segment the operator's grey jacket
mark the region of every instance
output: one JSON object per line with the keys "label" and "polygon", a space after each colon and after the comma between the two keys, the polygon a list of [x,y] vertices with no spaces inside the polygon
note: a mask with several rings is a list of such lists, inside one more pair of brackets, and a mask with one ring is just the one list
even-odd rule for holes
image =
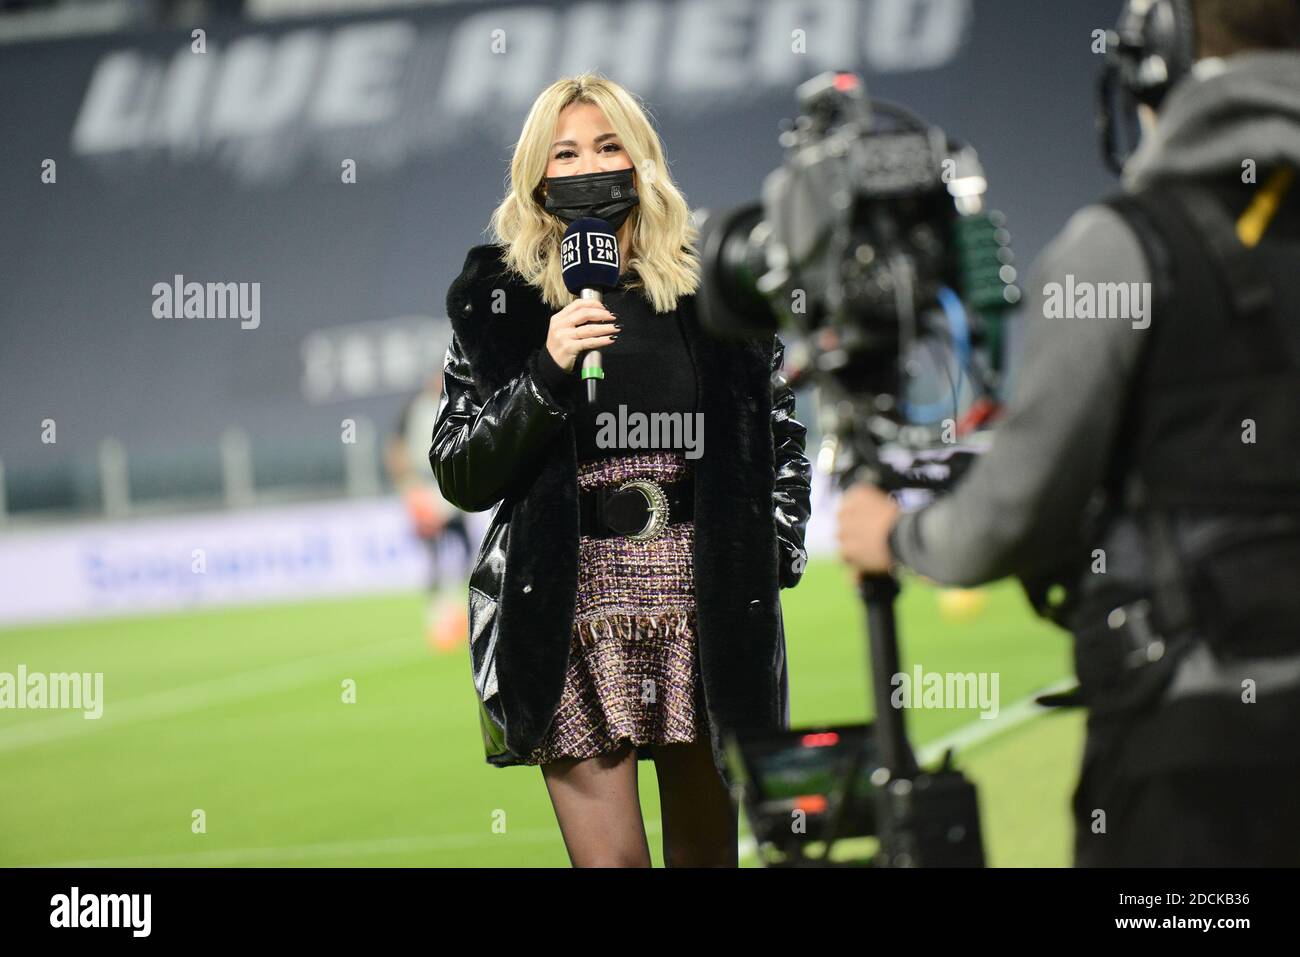
{"label": "operator's grey jacket", "polygon": [[[535,363],[545,343],[552,311],[535,288],[506,268],[497,245],[472,247],[446,298],[454,335],[444,365],[444,388],[429,458],[445,498],[470,512],[497,507],[469,578],[471,655],[487,761],[498,766],[520,764],[540,742],[559,703],[567,665],[578,580],[578,492],[573,397],[556,398],[537,376]],[[798,582],[805,566],[804,534],[810,506],[810,465],[804,454],[806,430],[794,417],[794,394],[777,373],[783,356],[780,342],[718,342],[701,334],[693,296],[684,296],[676,309],[695,368],[706,437],[703,454],[695,463],[695,572],[699,657],[716,765],[725,774],[721,732],[733,729],[770,729],[789,726],[788,682],[779,590]]]}
{"label": "operator's grey jacket", "polygon": [[[1150,283],[1152,274],[1140,241],[1122,217],[1106,205],[1082,209],[1043,254],[1026,289],[1027,331],[1015,395],[987,453],[952,494],[900,519],[890,539],[897,560],[945,585],[974,585],[1011,575],[1030,576],[1048,569],[1076,534],[1090,501],[1108,471],[1130,383],[1138,374],[1146,332],[1141,323],[1118,320],[1056,320],[1044,318],[1045,289],[1052,283]],[[1131,191],[1174,178],[1241,173],[1243,157],[1253,159],[1261,169],[1280,162],[1300,165],[1300,54],[1288,52],[1242,53],[1222,61],[1202,61],[1194,75],[1180,83],[1162,109],[1158,125],[1125,168],[1124,185]],[[1300,688],[1300,656],[1224,665],[1200,644],[1181,663],[1165,696],[1171,698],[1210,694],[1235,700],[1241,693],[1243,674],[1258,680],[1260,697]],[[1108,561],[1105,580],[1140,585],[1149,577],[1139,533],[1130,519],[1115,520],[1101,545]],[[1250,519],[1237,516],[1178,516],[1176,529],[1181,542],[1216,535],[1214,525],[1229,521],[1241,528]]]}

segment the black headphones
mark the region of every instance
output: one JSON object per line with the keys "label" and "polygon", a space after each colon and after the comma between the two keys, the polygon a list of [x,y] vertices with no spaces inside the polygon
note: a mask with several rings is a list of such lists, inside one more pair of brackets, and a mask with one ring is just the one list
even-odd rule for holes
{"label": "black headphones", "polygon": [[1191,71],[1197,59],[1197,31],[1191,0],[1125,0],[1117,26],[1106,35],[1106,65],[1100,82],[1098,123],[1102,139],[1104,159],[1117,174],[1132,152],[1131,148],[1120,145],[1120,122],[1128,124],[1130,144],[1136,142],[1136,105],[1140,103],[1158,110],[1172,88]]}

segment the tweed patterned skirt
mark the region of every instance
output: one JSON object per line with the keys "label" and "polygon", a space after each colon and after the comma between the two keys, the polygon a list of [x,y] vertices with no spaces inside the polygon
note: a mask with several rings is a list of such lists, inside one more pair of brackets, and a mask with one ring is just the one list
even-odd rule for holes
{"label": "tweed patterned skirt", "polygon": [[[693,576],[694,524],[687,522],[670,525],[658,539],[637,542],[622,536],[580,539],[577,603],[569,660],[563,692],[553,720],[542,741],[524,764],[542,764],[562,758],[587,758],[617,750],[628,740],[636,747],[639,760],[649,759],[652,746],[706,740],[708,733],[696,652],[696,610]],[[643,478],[670,483],[690,476],[690,462],[679,454],[657,452],[579,463],[579,489],[586,490]]]}

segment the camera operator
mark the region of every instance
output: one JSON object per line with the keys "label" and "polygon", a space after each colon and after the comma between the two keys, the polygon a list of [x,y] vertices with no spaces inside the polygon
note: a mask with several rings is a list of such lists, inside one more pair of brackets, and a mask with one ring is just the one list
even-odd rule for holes
{"label": "camera operator", "polygon": [[[1138,105],[1141,146],[1124,164],[1124,195],[1080,211],[1043,255],[1027,298],[1029,326],[1017,392],[989,450],[950,495],[905,515],[883,491],[859,484],[846,492],[839,511],[841,556],[861,572],[881,573],[901,565],[943,584],[973,585],[1016,574],[1040,610],[1073,631],[1079,701],[1089,708],[1083,766],[1073,802],[1077,865],[1300,865],[1300,325],[1300,4],[1293,0],[1130,0],[1108,45],[1108,76]],[[1130,294],[1122,316],[1103,313],[1124,291]]]}

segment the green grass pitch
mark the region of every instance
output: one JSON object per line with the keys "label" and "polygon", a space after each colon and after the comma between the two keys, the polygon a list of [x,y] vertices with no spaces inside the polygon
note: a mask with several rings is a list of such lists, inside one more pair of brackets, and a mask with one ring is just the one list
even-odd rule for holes
{"label": "green grass pitch", "polygon": [[[242,608],[0,631],[0,672],[104,672],[104,716],[88,721],[78,712],[0,709],[0,866],[77,864],[95,866],[566,866],[568,862],[538,768],[490,768],[483,759],[466,650],[435,656],[422,640],[423,595],[412,595]],[[994,866],[1062,866],[1070,863],[1068,805],[1081,743],[1082,717],[1073,711],[1035,716],[958,752],[959,765],[979,784],[986,849]],[[987,606],[970,621],[955,623],[941,615],[935,589],[909,581],[898,614],[905,668],[919,662],[926,670],[998,672],[1002,709],[1069,675],[1068,638],[1035,618],[1017,587],[1008,582],[987,589]],[[861,721],[868,712],[862,612],[842,566],[814,561],[800,587],[784,593],[794,724]],[[919,745],[983,723],[974,709],[909,711],[909,729]],[[652,851],[660,864],[657,790],[651,761],[640,763],[640,786]],[[344,682],[355,681],[356,703],[343,702]],[[203,833],[192,825],[201,811]]]}

